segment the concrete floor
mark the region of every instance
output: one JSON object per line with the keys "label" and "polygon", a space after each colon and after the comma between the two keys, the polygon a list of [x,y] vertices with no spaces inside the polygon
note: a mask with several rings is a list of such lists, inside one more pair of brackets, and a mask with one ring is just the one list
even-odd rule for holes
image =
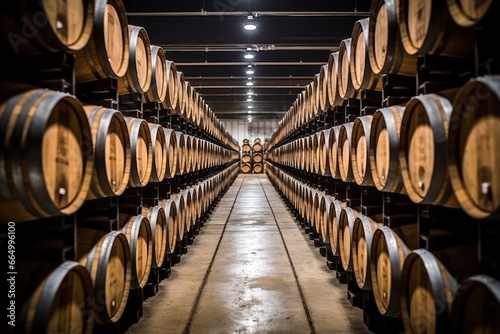
{"label": "concrete floor", "polygon": [[354,307],[347,301],[345,285],[339,283],[333,271],[328,270],[325,260],[289,212],[265,174],[240,174],[218,205],[216,209],[179,263],[172,268],[172,275],[161,282],[158,293],[144,301],[142,318],[127,330],[127,334],[191,333],[196,334],[267,333],[371,333],[362,320],[362,311]]}

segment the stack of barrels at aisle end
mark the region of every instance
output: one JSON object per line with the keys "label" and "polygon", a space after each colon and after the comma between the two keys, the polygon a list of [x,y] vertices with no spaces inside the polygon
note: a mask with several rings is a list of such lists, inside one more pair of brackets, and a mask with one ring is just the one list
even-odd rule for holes
{"label": "stack of barrels at aisle end", "polygon": [[202,97],[167,56],[162,47],[152,44],[145,28],[130,24],[122,0],[75,1],[52,4],[31,1],[9,2],[2,9],[2,51],[13,71],[6,71],[0,87],[0,174],[3,184],[0,194],[0,223],[9,235],[11,291],[7,333],[68,333],[121,332],[142,315],[142,301],[156,293],[160,279],[169,277],[171,269],[209,216],[217,202],[239,173],[239,146]]}
{"label": "stack of barrels at aisle end", "polygon": [[254,140],[253,144],[251,144],[249,139],[243,139],[241,150],[241,171],[244,173],[262,173],[264,170],[264,151],[261,139],[257,137]]}
{"label": "stack of barrels at aisle end", "polygon": [[270,137],[266,152],[266,172],[295,215],[300,225],[326,258],[329,269],[334,270],[339,281],[347,285],[347,297],[352,305],[363,308],[363,320],[370,330],[379,333],[445,333],[500,332],[500,253],[493,245],[499,237],[500,183],[496,172],[500,167],[500,134],[495,131],[500,124],[500,55],[490,47],[488,40],[500,30],[498,18],[500,7],[498,2],[449,1],[373,0],[368,17],[356,21],[350,37],[344,39],[297,98]]}

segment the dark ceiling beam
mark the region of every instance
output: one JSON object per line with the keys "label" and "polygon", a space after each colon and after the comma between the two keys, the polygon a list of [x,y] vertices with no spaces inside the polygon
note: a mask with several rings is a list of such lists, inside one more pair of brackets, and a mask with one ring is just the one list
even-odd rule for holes
{"label": "dark ceiling beam", "polygon": [[246,11],[216,11],[212,12],[206,11],[201,11],[197,12],[128,12],[126,16],[135,17],[145,16],[170,17],[179,17],[184,16],[195,17],[218,16],[216,17],[225,16],[241,16],[245,17],[252,14],[254,17],[265,16],[271,16],[312,17],[366,17],[370,16],[370,12],[346,11],[315,12],[313,11],[309,12],[305,11],[300,12],[298,11],[254,11],[250,12]]}

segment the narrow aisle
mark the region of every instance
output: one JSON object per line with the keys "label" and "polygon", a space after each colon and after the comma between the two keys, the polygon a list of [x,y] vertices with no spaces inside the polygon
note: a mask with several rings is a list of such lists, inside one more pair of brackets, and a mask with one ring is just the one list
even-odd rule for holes
{"label": "narrow aisle", "polygon": [[345,285],[338,283],[334,273],[326,268],[325,260],[295,221],[265,174],[240,174],[221,200],[216,209],[180,262],[172,268],[172,276],[161,282],[159,293],[144,302],[144,314],[141,320],[130,328],[126,333],[190,333],[194,334],[263,333],[370,333],[362,321],[362,311],[351,306],[347,301]]}

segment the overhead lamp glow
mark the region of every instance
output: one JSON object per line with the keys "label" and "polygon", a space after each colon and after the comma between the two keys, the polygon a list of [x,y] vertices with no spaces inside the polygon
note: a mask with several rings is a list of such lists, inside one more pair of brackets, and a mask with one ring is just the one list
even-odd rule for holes
{"label": "overhead lamp glow", "polygon": [[253,83],[250,81],[245,84],[248,86],[253,86]]}
{"label": "overhead lamp glow", "polygon": [[257,26],[256,25],[253,20],[253,16],[249,15],[247,18],[247,21],[245,22],[244,29],[247,30],[255,30]]}
{"label": "overhead lamp glow", "polygon": [[248,117],[248,122],[251,123],[252,119],[252,117]]}
{"label": "overhead lamp glow", "polygon": [[248,106],[246,107],[250,109],[254,107],[252,105],[248,105]]}
{"label": "overhead lamp glow", "polygon": [[253,59],[254,57],[254,55],[250,53],[246,53],[244,56],[245,59]]}
{"label": "overhead lamp glow", "polygon": [[247,102],[252,102],[252,98],[250,96],[248,99],[247,97]]}
{"label": "overhead lamp glow", "polygon": [[246,70],[246,74],[251,75],[255,73],[253,69],[250,68]]}
{"label": "overhead lamp glow", "polygon": [[253,95],[253,91],[249,90],[247,93],[248,96],[252,96]]}

